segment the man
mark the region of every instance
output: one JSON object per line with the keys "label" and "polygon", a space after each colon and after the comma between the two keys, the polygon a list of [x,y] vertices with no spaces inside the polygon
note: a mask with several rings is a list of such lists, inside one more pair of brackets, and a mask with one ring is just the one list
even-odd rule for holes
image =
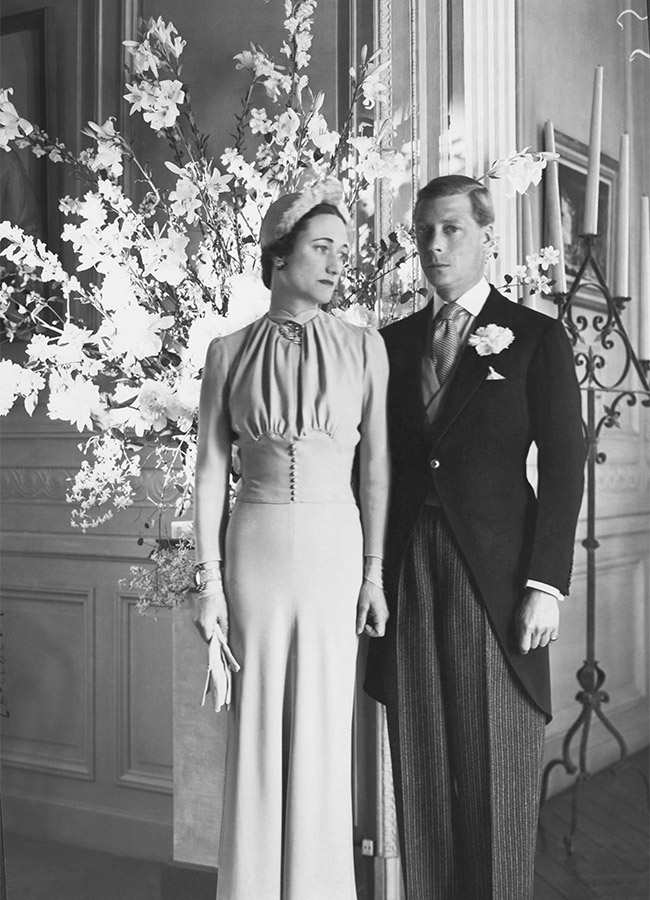
{"label": "man", "polygon": [[[371,649],[366,689],[387,708],[407,900],[525,900],[532,897],[544,724],[551,719],[548,644],[559,636],[559,601],[568,591],[576,524],[582,496],[585,449],[581,421],[580,398],[570,345],[559,321],[513,303],[488,284],[484,276],[486,252],[492,243],[493,207],[486,187],[462,175],[433,179],[419,193],[414,217],[420,263],[436,295],[425,309],[383,331],[391,367],[388,401],[393,483],[386,563],[386,586],[392,607],[387,636]],[[526,477],[526,460],[532,442],[538,449],[538,487],[535,495]]]}

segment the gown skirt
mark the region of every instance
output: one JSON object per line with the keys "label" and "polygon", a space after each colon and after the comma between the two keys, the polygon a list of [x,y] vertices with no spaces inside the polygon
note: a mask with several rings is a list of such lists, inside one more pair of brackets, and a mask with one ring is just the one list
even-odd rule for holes
{"label": "gown skirt", "polygon": [[356,606],[362,578],[363,545],[359,511],[354,502],[249,502],[238,500],[227,529],[225,583],[230,615],[229,643],[242,668],[233,680],[233,699],[230,717],[217,900],[355,900],[351,796],[351,728],[358,640],[355,631]]}

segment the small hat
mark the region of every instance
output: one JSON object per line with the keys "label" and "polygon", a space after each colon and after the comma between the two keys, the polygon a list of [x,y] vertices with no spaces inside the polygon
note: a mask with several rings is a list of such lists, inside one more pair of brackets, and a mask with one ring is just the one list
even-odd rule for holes
{"label": "small hat", "polygon": [[328,203],[335,207],[341,214],[346,224],[350,222],[349,213],[343,201],[343,188],[340,182],[331,176],[300,192],[285,194],[271,204],[262,222],[260,232],[260,242],[262,249],[269,247],[292,230],[298,221],[312,209],[322,203]]}

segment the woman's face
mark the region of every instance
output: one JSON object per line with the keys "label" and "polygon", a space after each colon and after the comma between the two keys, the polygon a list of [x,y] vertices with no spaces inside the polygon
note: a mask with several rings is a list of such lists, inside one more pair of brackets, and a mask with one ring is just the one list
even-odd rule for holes
{"label": "woman's face", "polygon": [[329,303],[338,282],[349,253],[349,243],[346,225],[338,216],[331,214],[319,214],[306,222],[304,228],[298,233],[293,250],[284,260],[286,266],[275,270],[273,285],[280,293],[278,298],[281,303],[288,300],[305,307]]}

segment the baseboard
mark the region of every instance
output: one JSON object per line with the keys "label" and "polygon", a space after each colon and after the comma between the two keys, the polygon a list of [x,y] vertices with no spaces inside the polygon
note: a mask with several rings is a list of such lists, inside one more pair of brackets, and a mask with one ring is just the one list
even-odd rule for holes
{"label": "baseboard", "polygon": [[41,839],[55,841],[107,852],[122,856],[166,863],[172,859],[172,823],[147,818],[105,808],[90,807],[80,804],[40,799],[4,792],[2,801],[4,826],[7,831],[13,831]]}

